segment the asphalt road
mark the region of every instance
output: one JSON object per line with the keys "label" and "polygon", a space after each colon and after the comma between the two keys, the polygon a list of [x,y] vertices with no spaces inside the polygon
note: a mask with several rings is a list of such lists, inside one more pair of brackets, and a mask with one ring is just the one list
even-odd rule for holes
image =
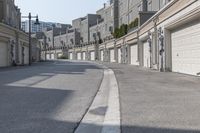
{"label": "asphalt road", "polygon": [[103,75],[103,69],[99,66],[95,65],[91,63],[62,61],[53,61],[55,62],[40,63],[34,65],[30,67],[8,68],[0,70],[0,133],[72,133],[77,124],[82,118],[89,106],[93,100],[97,92],[101,82]]}
{"label": "asphalt road", "polygon": [[[117,127],[116,123],[106,122],[104,117],[112,108],[112,104],[115,108],[115,102],[118,96],[114,96],[111,90],[112,86],[118,86],[119,90],[121,121],[121,133],[200,133],[200,79],[197,77],[174,73],[163,73],[138,67],[127,65],[107,63],[102,63],[114,71],[118,85],[114,85],[110,78],[104,78],[105,85],[99,89],[103,76],[105,72],[102,65],[98,65],[93,63],[76,61],[53,61],[50,62],[34,64],[33,66],[0,69],[0,133],[72,133],[90,106],[93,101],[93,107],[88,111],[89,115],[82,124],[83,129],[88,129],[88,133],[93,130],[102,133],[102,121],[104,129],[111,129]],[[110,118],[116,113],[112,113],[106,118]],[[96,100],[92,101],[97,93]],[[111,102],[107,99],[114,98]],[[106,130],[106,133],[113,131]],[[99,120],[100,124],[97,122],[94,120]],[[110,111],[115,112],[116,110]]]}
{"label": "asphalt road", "polygon": [[118,82],[120,95],[121,113],[121,125],[122,133],[200,133],[200,78],[192,76],[181,74],[168,72],[164,73],[139,67],[129,65],[104,63],[114,71]]}

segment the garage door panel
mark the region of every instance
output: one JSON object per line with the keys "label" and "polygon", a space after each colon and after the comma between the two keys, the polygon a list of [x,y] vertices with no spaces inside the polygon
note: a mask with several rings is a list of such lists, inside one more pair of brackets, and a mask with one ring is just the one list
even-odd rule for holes
{"label": "garage door panel", "polygon": [[95,52],[93,51],[91,52],[90,53],[90,60],[93,61],[95,60]]}
{"label": "garage door panel", "polygon": [[137,45],[134,45],[130,46],[130,56],[131,64],[134,65],[138,65],[137,58],[138,60],[138,49]]}
{"label": "garage door panel", "polygon": [[85,52],[81,53],[83,54],[83,60],[86,60],[86,53]]}
{"label": "garage door panel", "polygon": [[115,49],[111,49],[110,52],[110,62],[115,62],[114,53],[115,55],[114,50]]}
{"label": "garage door panel", "polygon": [[69,55],[70,60],[74,59],[73,58],[73,54],[71,52]]}
{"label": "garage door panel", "polygon": [[[51,54],[51,59],[55,59],[55,58],[54,54]],[[61,57],[61,54],[58,54],[58,57]]]}
{"label": "garage door panel", "polygon": [[143,63],[144,67],[150,68],[150,57],[149,46],[147,42],[144,42],[143,45]]}
{"label": "garage door panel", "polygon": [[81,60],[81,53],[79,53],[81,52],[77,53],[77,59],[80,60]]}
{"label": "garage door panel", "polygon": [[194,23],[183,26],[185,27],[180,28],[177,30],[172,32],[171,36],[172,42],[172,71],[177,72],[195,75],[200,72],[200,23],[198,22],[199,23]]}
{"label": "garage door panel", "polygon": [[105,60],[104,59],[104,51],[102,49],[100,52],[101,61]]}
{"label": "garage door panel", "polygon": [[48,60],[50,59],[50,54],[46,54],[47,61]]}
{"label": "garage door panel", "polygon": [[122,56],[121,49],[122,48],[118,48],[118,63],[122,63],[121,62],[122,57],[120,56]]}

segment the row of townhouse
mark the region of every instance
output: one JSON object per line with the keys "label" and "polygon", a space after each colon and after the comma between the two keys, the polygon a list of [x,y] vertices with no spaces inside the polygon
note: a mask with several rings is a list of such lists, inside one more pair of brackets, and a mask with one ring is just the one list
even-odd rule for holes
{"label": "row of townhouse", "polygon": [[20,9],[15,5],[14,0],[0,0],[0,67],[4,67],[14,65],[20,65],[29,64],[29,52],[28,39],[28,35],[24,33],[24,32],[20,30],[21,28],[21,16]]}
{"label": "row of townhouse", "polygon": [[[50,59],[54,59],[67,54],[63,54],[68,51],[68,49],[80,46],[83,46],[92,44],[96,42],[101,43],[112,38],[113,38],[112,32],[113,33],[115,28],[119,27],[122,23],[124,23],[128,24],[138,17],[139,12],[144,10],[145,9],[145,14],[142,21],[144,22],[148,18],[154,14],[156,13],[154,12],[159,10],[160,6],[157,6],[157,2],[149,0],[148,2],[144,3],[145,0],[138,0],[134,1],[130,0],[110,0],[108,3],[104,4],[103,8],[99,9],[96,13],[97,14],[88,14],[84,17],[81,17],[76,19],[72,21],[72,25],[70,28],[70,26],[66,28],[64,33],[61,33],[49,38],[48,34],[47,36],[46,35],[47,41],[46,41],[41,42],[46,45],[44,47],[47,49],[43,49],[43,54],[46,55],[45,58]],[[143,8],[146,3],[147,6],[147,3],[151,4],[151,8],[147,9],[149,7]],[[49,30],[51,31],[45,31],[45,33],[49,34],[48,33],[53,31],[54,29]],[[52,43],[47,42],[52,39],[53,43],[53,45],[49,45],[52,44]],[[129,5],[129,8],[124,7],[123,5]]]}
{"label": "row of townhouse", "polygon": [[[98,60],[102,61],[129,64],[157,70],[162,71],[169,71],[193,75],[198,76],[200,75],[200,0],[172,0],[170,1],[159,2],[158,8],[159,10],[158,12],[144,22],[140,23],[138,28],[130,32],[126,35],[120,38],[116,39],[107,40],[100,44],[96,43],[87,46],[77,47],[69,49],[69,55],[70,59],[87,60]],[[130,17],[123,17],[127,19],[127,20],[123,20],[120,16],[118,22],[124,21],[125,24]],[[150,5],[148,1],[144,9]],[[127,10],[126,6],[122,8]],[[140,19],[143,18],[143,16],[140,16]],[[139,11],[139,16],[141,13]]]}
{"label": "row of townhouse", "polygon": [[38,40],[41,51],[41,58],[42,60],[51,59],[56,59],[60,57],[65,53],[67,46],[68,42],[70,42],[70,38],[73,38],[73,33],[77,33],[75,32],[70,33],[69,28],[70,30],[71,25],[59,25],[61,26],[56,26],[44,29],[42,32],[36,32],[35,34],[31,35]]}
{"label": "row of townhouse", "polygon": [[[82,37],[84,38],[84,35],[88,36],[89,33],[89,39],[84,39],[83,40],[83,41],[82,45],[76,46],[74,47],[81,47],[87,45],[94,45],[94,51],[90,53],[95,56],[91,56],[92,59],[96,59],[100,58],[98,52],[96,52],[99,48],[103,42],[107,42],[109,40],[113,39],[113,33],[115,29],[120,27],[121,25],[126,24],[128,25],[135,21],[133,20],[139,19],[141,25],[146,21],[159,10],[166,4],[170,1],[166,0],[160,0],[156,1],[148,0],[133,0],[135,1],[129,0],[110,0],[108,4],[104,4],[104,7],[100,9],[96,12],[96,19],[93,23],[93,24],[88,26],[87,29],[89,29],[89,32],[82,32],[80,33]],[[80,59],[80,53],[78,53],[79,57],[75,54],[70,53],[69,56],[70,59],[76,59],[76,58]],[[87,54],[84,53],[84,57],[88,57]],[[82,26],[77,28],[82,29]],[[134,28],[130,30],[130,31],[135,29]],[[89,47],[90,49],[90,46],[86,46]]]}

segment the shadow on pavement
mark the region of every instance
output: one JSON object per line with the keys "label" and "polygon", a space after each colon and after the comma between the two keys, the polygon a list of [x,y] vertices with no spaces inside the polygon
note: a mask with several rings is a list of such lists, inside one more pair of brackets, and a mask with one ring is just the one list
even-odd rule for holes
{"label": "shadow on pavement", "polygon": [[59,122],[53,119],[52,113],[57,114],[53,111],[56,111],[60,104],[61,103],[65,100],[65,101],[69,101],[73,94],[73,90],[68,90],[46,89],[39,88],[19,87],[12,87],[4,86],[3,90],[1,87],[0,100],[0,132],[3,133],[54,133],[58,132],[59,133],[63,133],[72,128],[77,124],[75,123],[70,123],[66,124],[65,122]]}
{"label": "shadow on pavement", "polygon": [[[52,77],[58,74],[72,74],[77,75],[86,74],[84,73],[88,70],[97,70],[97,69],[101,70],[102,68],[94,64],[83,62],[79,62],[61,61],[47,61],[49,62],[45,62],[34,64],[31,66],[12,67],[10,68],[0,68],[0,84],[8,84],[17,81],[25,79],[36,76],[42,76],[46,74],[48,76],[44,77],[47,79]],[[1,88],[3,86],[0,86],[0,90]]]}
{"label": "shadow on pavement", "polygon": [[[66,78],[70,78],[70,74],[79,76],[85,74],[87,70],[95,69],[93,70],[101,69],[100,67],[87,63],[77,63],[53,61],[50,62],[45,62],[37,64],[33,64],[32,66],[28,66],[16,68],[6,68],[0,70],[0,133],[72,133],[77,124],[76,120],[68,122],[64,121],[67,119],[61,117],[67,117],[65,116],[60,116],[60,113],[64,110],[60,109],[60,108],[64,102],[69,104],[72,98],[76,91],[66,85],[64,89],[59,88],[55,88],[47,86],[38,87],[37,84],[53,77],[53,76],[65,74]],[[86,99],[80,99],[86,97],[74,98],[78,102]]]}

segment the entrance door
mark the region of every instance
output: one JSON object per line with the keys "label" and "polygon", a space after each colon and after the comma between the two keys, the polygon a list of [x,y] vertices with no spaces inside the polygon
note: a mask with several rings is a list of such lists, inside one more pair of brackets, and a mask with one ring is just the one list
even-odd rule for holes
{"label": "entrance door", "polygon": [[80,60],[81,60],[81,53],[79,51],[77,54],[77,59]]}
{"label": "entrance door", "polygon": [[95,53],[96,52],[92,51],[90,53],[90,60],[93,61],[95,60]]}
{"label": "entrance door", "polygon": [[138,57],[138,47],[136,43],[135,45],[131,45],[130,48],[130,58],[131,62],[130,60],[131,65],[138,65],[138,61],[137,63]]}
{"label": "entrance door", "polygon": [[115,62],[114,53],[115,55],[114,50],[114,49],[110,49],[110,62]]}

